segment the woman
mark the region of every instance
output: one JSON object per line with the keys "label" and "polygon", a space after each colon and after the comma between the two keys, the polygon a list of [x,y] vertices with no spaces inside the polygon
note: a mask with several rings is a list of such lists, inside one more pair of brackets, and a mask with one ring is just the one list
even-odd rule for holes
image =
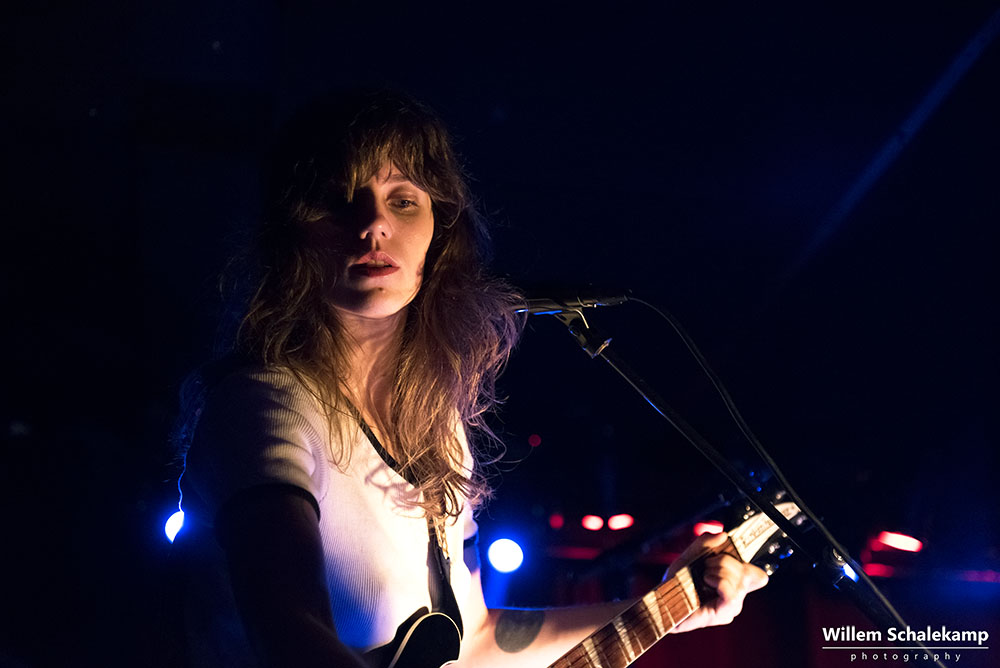
{"label": "woman", "polygon": [[[274,161],[272,197],[258,246],[259,276],[225,369],[206,375],[183,480],[186,510],[196,526],[178,539],[195,562],[185,618],[191,662],[197,665],[362,666],[361,652],[385,645],[417,610],[431,608],[447,611],[462,629],[460,666],[545,666],[629,604],[625,603],[544,611],[490,611],[482,600],[472,510],[489,495],[465,433],[492,436],[481,417],[492,404],[494,378],[515,342],[520,324],[512,313],[518,295],[482,271],[484,233],[443,125],[425,107],[400,95],[361,95],[316,107],[291,130]],[[739,611],[745,593],[762,585],[766,575],[729,557],[711,560],[704,579],[720,598],[684,623],[687,628],[726,621]]]}

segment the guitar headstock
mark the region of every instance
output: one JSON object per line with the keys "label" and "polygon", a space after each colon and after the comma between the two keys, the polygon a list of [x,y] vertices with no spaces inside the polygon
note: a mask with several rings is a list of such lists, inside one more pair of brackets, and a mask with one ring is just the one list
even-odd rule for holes
{"label": "guitar headstock", "polygon": [[[766,515],[755,508],[748,502],[743,502],[739,516],[739,525],[727,532],[732,543],[742,561],[758,566],[770,575],[777,569],[781,561],[793,553],[793,547],[786,534]],[[795,503],[788,499],[786,494],[782,489],[768,496],[772,505],[793,525],[798,527],[804,524],[807,519]]]}

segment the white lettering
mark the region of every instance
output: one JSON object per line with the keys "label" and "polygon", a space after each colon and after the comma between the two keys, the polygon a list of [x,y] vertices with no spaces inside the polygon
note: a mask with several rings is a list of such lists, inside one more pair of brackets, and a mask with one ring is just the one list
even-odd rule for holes
{"label": "white lettering", "polygon": [[[967,630],[961,631],[949,630],[944,625],[939,629],[933,629],[929,626],[924,629],[915,630],[909,627],[902,629],[891,627],[887,629],[887,640],[891,642],[974,642],[982,646],[989,638],[989,632],[984,630]],[[854,631],[854,640],[881,641],[879,631]],[[828,641],[841,639],[841,629],[824,629],[824,639]]]}
{"label": "white lettering", "polygon": [[882,632],[877,630],[860,631],[852,626],[847,626],[843,627],[822,627],[823,638],[825,642],[881,642],[882,638]]}

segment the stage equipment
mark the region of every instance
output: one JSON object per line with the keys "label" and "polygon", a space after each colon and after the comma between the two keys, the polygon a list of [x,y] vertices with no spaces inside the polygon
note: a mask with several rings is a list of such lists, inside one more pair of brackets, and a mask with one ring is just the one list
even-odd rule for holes
{"label": "stage equipment", "polygon": [[[605,298],[558,300],[537,300],[538,304],[549,303],[533,311],[531,306],[520,309],[528,313],[552,315],[565,325],[582,349],[592,358],[601,358],[659,414],[722,473],[757,510],[767,516],[788,539],[798,552],[810,561],[822,579],[847,595],[861,612],[881,628],[907,628],[907,624],[858,563],[836,539],[802,500],[746,423],[720,379],[711,368],[691,338],[671,315],[640,299],[630,296],[616,301]],[[773,475],[782,492],[778,497],[793,504],[801,513],[794,524],[778,509],[773,497],[765,494],[757,481],[747,478],[673,408],[610,347],[611,337],[601,333],[587,322],[583,309],[608,303],[621,303],[627,300],[642,304],[655,311],[669,323],[711,381],[741,432]],[[934,654],[919,641],[912,644],[930,655]],[[934,663],[942,668],[948,668],[939,660]]]}

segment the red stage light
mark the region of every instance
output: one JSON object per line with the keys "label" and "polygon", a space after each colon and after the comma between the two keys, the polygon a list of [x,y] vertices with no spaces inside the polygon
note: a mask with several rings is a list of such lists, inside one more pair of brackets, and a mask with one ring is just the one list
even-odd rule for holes
{"label": "red stage light", "polygon": [[581,521],[581,525],[586,529],[593,531],[598,531],[603,527],[604,521],[601,517],[594,515],[585,515]]}
{"label": "red stage light", "polygon": [[918,552],[922,550],[922,542],[910,536],[893,532],[883,531],[877,536],[877,541],[890,547],[900,550],[912,552]]}
{"label": "red stage light", "polygon": [[541,437],[537,434],[531,434],[528,438],[528,442],[531,447],[538,447],[542,441]]}
{"label": "red stage light", "polygon": [[560,513],[552,513],[549,517],[549,524],[552,529],[557,530],[562,529],[565,523],[565,517]]}
{"label": "red stage light", "polygon": [[895,571],[894,567],[888,565],[876,563],[863,564],[864,572],[868,575],[874,577],[891,577]]}
{"label": "red stage light", "polygon": [[723,532],[724,528],[720,522],[716,521],[710,521],[706,522],[699,522],[694,525],[694,534],[697,536],[707,533],[712,534],[718,534]]}
{"label": "red stage light", "polygon": [[634,518],[628,514],[618,514],[610,517],[608,520],[607,525],[610,530],[622,530],[631,527],[634,523]]}

